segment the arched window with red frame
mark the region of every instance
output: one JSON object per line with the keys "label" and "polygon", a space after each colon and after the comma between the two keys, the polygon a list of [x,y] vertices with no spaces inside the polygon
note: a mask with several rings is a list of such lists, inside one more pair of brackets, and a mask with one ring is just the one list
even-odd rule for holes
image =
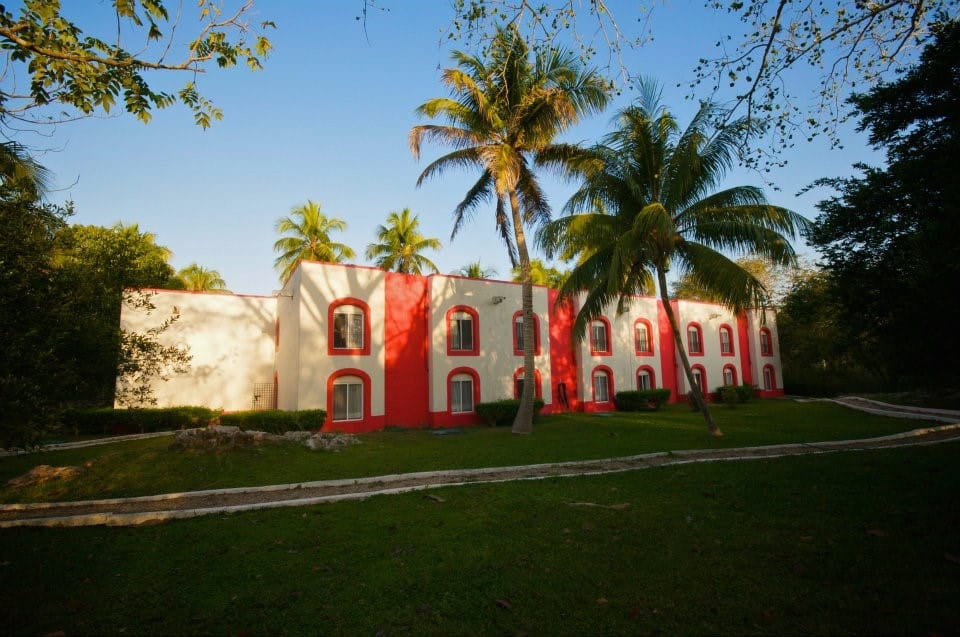
{"label": "arched window with red frame", "polygon": [[605,317],[599,316],[590,321],[590,353],[594,356],[608,356],[612,354],[611,333],[611,326],[610,321]]}
{"label": "arched window with red frame", "polygon": [[[513,383],[514,399],[520,399],[523,390],[524,376],[524,371],[523,366],[515,370],[513,377]],[[542,384],[540,371],[538,369],[534,369],[534,378],[535,398],[542,398]]]}
{"label": "arched window with red frame", "polygon": [[768,327],[761,327],[759,333],[761,355],[766,356],[773,356],[773,346],[772,335]]}
{"label": "arched window with red frame", "polygon": [[656,389],[656,378],[654,369],[646,364],[638,368],[636,373],[637,385],[637,390],[642,391]]}
{"label": "arched window with red frame", "polygon": [[772,365],[765,365],[762,370],[763,382],[763,389],[766,391],[771,391],[777,389],[776,378],[776,374]]}
{"label": "arched window with red frame", "polygon": [[362,421],[370,415],[371,395],[371,381],[369,375],[361,370],[349,368],[338,370],[329,376],[327,382],[327,408],[332,422],[351,422]]}
{"label": "arched window with red frame", "polygon": [[593,396],[593,402],[598,403],[609,403],[613,402],[614,391],[613,374],[611,369],[605,365],[601,365],[594,368],[591,374],[591,381]]}
{"label": "arched window with red frame", "polygon": [[370,309],[367,303],[357,298],[341,298],[330,303],[328,310],[328,355],[370,355]]}
{"label": "arched window with red frame", "polygon": [[687,354],[693,356],[704,356],[704,345],[702,328],[699,323],[691,322],[687,328]]}
{"label": "arched window with red frame", "polygon": [[691,367],[694,380],[703,396],[707,396],[707,377],[705,368],[701,365],[694,365]]}
{"label": "arched window with red frame", "polygon": [[474,308],[462,305],[451,307],[446,313],[445,320],[447,335],[447,355],[452,356],[479,356],[479,315]]}
{"label": "arched window with red frame", "polygon": [[649,320],[642,318],[636,320],[634,325],[635,347],[635,354],[638,356],[652,356],[654,353],[654,345],[652,324]]}
{"label": "arched window with red frame", "polygon": [[734,336],[734,331],[728,324],[722,324],[719,329],[720,351],[722,356],[726,356],[731,357],[735,355]]}
{"label": "arched window with red frame", "polygon": [[737,378],[737,371],[734,365],[729,364],[724,366],[722,371],[723,385],[728,386],[738,385]]}
{"label": "arched window with red frame", "polygon": [[[519,356],[524,356],[523,329],[523,314],[522,310],[514,313],[512,322],[513,340],[513,347],[514,355]],[[534,311],[533,315],[534,349],[534,354],[540,356],[541,352],[540,323],[539,316]]]}
{"label": "arched window with red frame", "polygon": [[474,369],[466,367],[460,367],[451,371],[447,376],[448,400],[448,412],[453,415],[464,414],[472,414],[476,412],[476,406],[480,400],[480,377]]}

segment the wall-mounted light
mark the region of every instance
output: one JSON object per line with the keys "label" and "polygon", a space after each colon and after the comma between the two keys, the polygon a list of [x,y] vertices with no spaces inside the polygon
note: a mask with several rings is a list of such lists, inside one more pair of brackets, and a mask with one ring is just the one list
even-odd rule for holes
{"label": "wall-mounted light", "polygon": [[494,296],[492,299],[493,304],[498,304],[502,303],[505,299],[507,297],[503,296]]}

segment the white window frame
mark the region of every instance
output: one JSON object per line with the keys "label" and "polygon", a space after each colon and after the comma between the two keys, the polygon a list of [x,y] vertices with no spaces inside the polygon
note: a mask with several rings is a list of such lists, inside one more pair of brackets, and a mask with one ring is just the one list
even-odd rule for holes
{"label": "white window frame", "polygon": [[723,380],[723,384],[729,386],[735,384],[735,374],[734,370],[730,367],[724,367],[722,374]]}
{"label": "white window frame", "polygon": [[[692,325],[687,328],[687,334],[688,354],[703,354],[704,352],[700,329],[696,326]],[[692,346],[696,344],[696,349]]]}
{"label": "white window frame", "polygon": [[705,388],[704,375],[703,371],[699,368],[693,368],[692,373],[694,381],[701,394],[705,394]]}
{"label": "white window frame", "polygon": [[[607,324],[603,321],[595,320],[591,322],[591,335],[590,335],[592,351],[596,353],[605,353],[610,352],[609,343],[609,336],[607,328]],[[602,347],[598,346],[598,335],[602,335]]]}
{"label": "white window frame", "polygon": [[[609,389],[609,374],[603,370],[596,370],[593,374],[593,385],[594,401],[600,403],[610,402]],[[602,379],[602,384],[598,383]]]}
{"label": "white window frame", "polygon": [[[333,422],[347,422],[363,420],[364,402],[364,384],[361,378],[354,376],[345,376],[335,379],[333,386],[332,409],[333,413],[332,418]],[[345,393],[341,399],[345,401],[344,411],[338,415],[338,393]]]}
{"label": "white window frame", "polygon": [[[640,391],[645,391],[653,389],[653,383],[652,376],[649,370],[643,369],[637,373],[637,389]],[[640,380],[645,378],[645,382]]]}
{"label": "white window frame", "polygon": [[[450,379],[450,409],[452,414],[467,414],[475,412],[474,395],[474,384],[475,380],[470,374],[458,374]],[[469,403],[469,405],[464,405],[464,390]]]}
{"label": "white window frame", "polygon": [[727,328],[720,328],[720,336],[721,354],[733,354],[733,349],[731,331]]}
{"label": "white window frame", "polygon": [[[650,336],[650,331],[645,323],[640,323],[638,322],[635,327],[635,339],[636,349],[638,352],[647,353],[652,351]],[[643,342],[639,337],[639,331],[642,330],[644,335]]]}
{"label": "white window frame", "polygon": [[[450,335],[450,351],[474,351],[476,346],[474,339],[474,317],[466,311],[458,310],[453,313],[450,317],[449,323]],[[464,339],[465,334],[469,336],[469,346],[465,346]]]}
{"label": "white window frame", "polygon": [[[364,349],[364,329],[365,318],[363,309],[354,305],[345,304],[338,307],[334,310],[333,318],[334,322],[334,338],[333,349]],[[346,322],[346,328],[344,344],[338,344],[337,340],[344,332],[338,328],[338,320],[342,320]]]}
{"label": "white window frame", "polygon": [[767,392],[774,389],[773,382],[773,370],[768,366],[763,367],[763,378],[764,388]]}

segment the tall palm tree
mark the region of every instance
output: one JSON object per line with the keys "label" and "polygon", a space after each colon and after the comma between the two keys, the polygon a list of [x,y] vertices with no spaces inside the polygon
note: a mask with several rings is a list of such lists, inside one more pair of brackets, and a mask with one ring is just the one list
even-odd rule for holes
{"label": "tall palm tree", "polygon": [[0,195],[4,200],[15,199],[31,201],[39,200],[48,188],[51,177],[49,171],[31,158],[26,148],[17,142],[9,141],[0,143]]}
{"label": "tall palm tree", "polygon": [[381,268],[409,274],[422,274],[424,269],[438,273],[437,265],[419,253],[428,249],[439,250],[442,246],[438,239],[425,237],[418,232],[419,222],[417,215],[412,216],[409,207],[399,212],[393,211],[388,215],[386,225],[377,226],[376,233],[378,242],[367,245],[366,254],[367,259],[375,259],[375,264]]}
{"label": "tall palm tree", "polygon": [[457,273],[464,277],[476,279],[489,279],[497,275],[497,270],[490,267],[484,267],[478,259],[460,268]]}
{"label": "tall palm tree", "polygon": [[336,263],[355,257],[355,252],[349,246],[331,241],[330,234],[334,231],[344,231],[347,223],[340,218],[329,218],[321,212],[321,207],[319,203],[308,200],[306,204],[293,208],[289,216],[278,219],[274,229],[283,236],[274,243],[274,251],[280,253],[275,262],[275,266],[281,273],[279,278],[284,282],[295,269],[301,260],[312,260]]}
{"label": "tall palm tree", "polygon": [[768,204],[761,189],[744,185],[714,191],[736,159],[736,145],[749,124],[741,120],[714,132],[711,123],[718,110],[710,103],[703,104],[685,131],[659,103],[660,91],[653,83],[644,83],[638,102],[618,113],[616,128],[578,165],[583,184],[566,205],[567,216],[551,222],[537,238],[547,252],[579,257],[576,267],[561,291],[567,297],[589,290],[574,325],[579,335],[608,303],[618,300],[618,311],[623,311],[632,294],[651,293],[658,288],[691,391],[712,435],[723,435],[712,418],[694,377],[669,294],[666,275],[672,267],[735,311],[762,305],[767,292],[760,281],[720,251],[755,254],[781,265],[795,262],[796,256],[788,240],[809,225],[806,219],[792,211]]}
{"label": "tall palm tree", "polygon": [[458,51],[451,55],[457,66],[443,70],[441,80],[451,91],[452,97],[434,98],[422,104],[416,113],[431,119],[441,117],[449,123],[445,125],[422,125],[413,127],[409,137],[412,154],[419,159],[422,142],[431,141],[454,148],[451,152],[430,163],[418,178],[418,185],[450,168],[479,168],[480,177],[455,209],[452,239],[483,202],[494,200],[496,227],[505,243],[512,265],[519,265],[521,271],[524,341],[524,382],[520,408],[513,425],[513,433],[531,433],[534,393],[534,354],[532,289],[529,254],[523,225],[537,225],[549,219],[550,209],[532,168],[556,165],[574,154],[573,146],[554,144],[554,138],[586,114],[603,109],[609,97],[604,82],[596,72],[585,69],[574,53],[554,48],[537,50],[531,61],[529,47],[515,27],[499,29],[483,59]]}
{"label": "tall palm tree", "polygon": [[226,288],[225,281],[217,270],[207,269],[195,262],[177,272],[177,276],[184,284],[186,290],[193,291],[221,292],[225,293],[230,291]]}

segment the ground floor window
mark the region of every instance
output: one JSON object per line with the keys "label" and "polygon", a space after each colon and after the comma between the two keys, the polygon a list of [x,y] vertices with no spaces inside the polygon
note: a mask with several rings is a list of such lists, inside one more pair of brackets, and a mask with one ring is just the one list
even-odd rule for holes
{"label": "ground floor window", "polygon": [[594,373],[593,379],[594,401],[597,402],[609,402],[609,375],[604,371],[599,370]]}
{"label": "ground floor window", "polygon": [[336,380],[333,387],[333,421],[351,421],[363,419],[363,384],[360,378],[346,376]]}
{"label": "ground floor window", "polygon": [[692,372],[694,382],[699,389],[701,394],[706,394],[706,389],[705,374],[702,368],[698,367],[693,367]]}
{"label": "ground floor window", "polygon": [[723,370],[723,384],[727,386],[736,385],[736,373],[734,368],[730,366],[726,366]]}
{"label": "ground floor window", "polygon": [[769,366],[765,366],[763,370],[763,382],[764,390],[769,391],[775,389],[775,380],[773,368]]}
{"label": "ground floor window", "polygon": [[461,374],[451,379],[450,387],[451,397],[451,413],[472,413],[474,410],[474,401],[473,378],[465,374]]}
{"label": "ground floor window", "polygon": [[639,370],[637,377],[637,386],[638,390],[643,391],[649,390],[653,389],[653,385],[651,377],[651,373],[647,370]]}

